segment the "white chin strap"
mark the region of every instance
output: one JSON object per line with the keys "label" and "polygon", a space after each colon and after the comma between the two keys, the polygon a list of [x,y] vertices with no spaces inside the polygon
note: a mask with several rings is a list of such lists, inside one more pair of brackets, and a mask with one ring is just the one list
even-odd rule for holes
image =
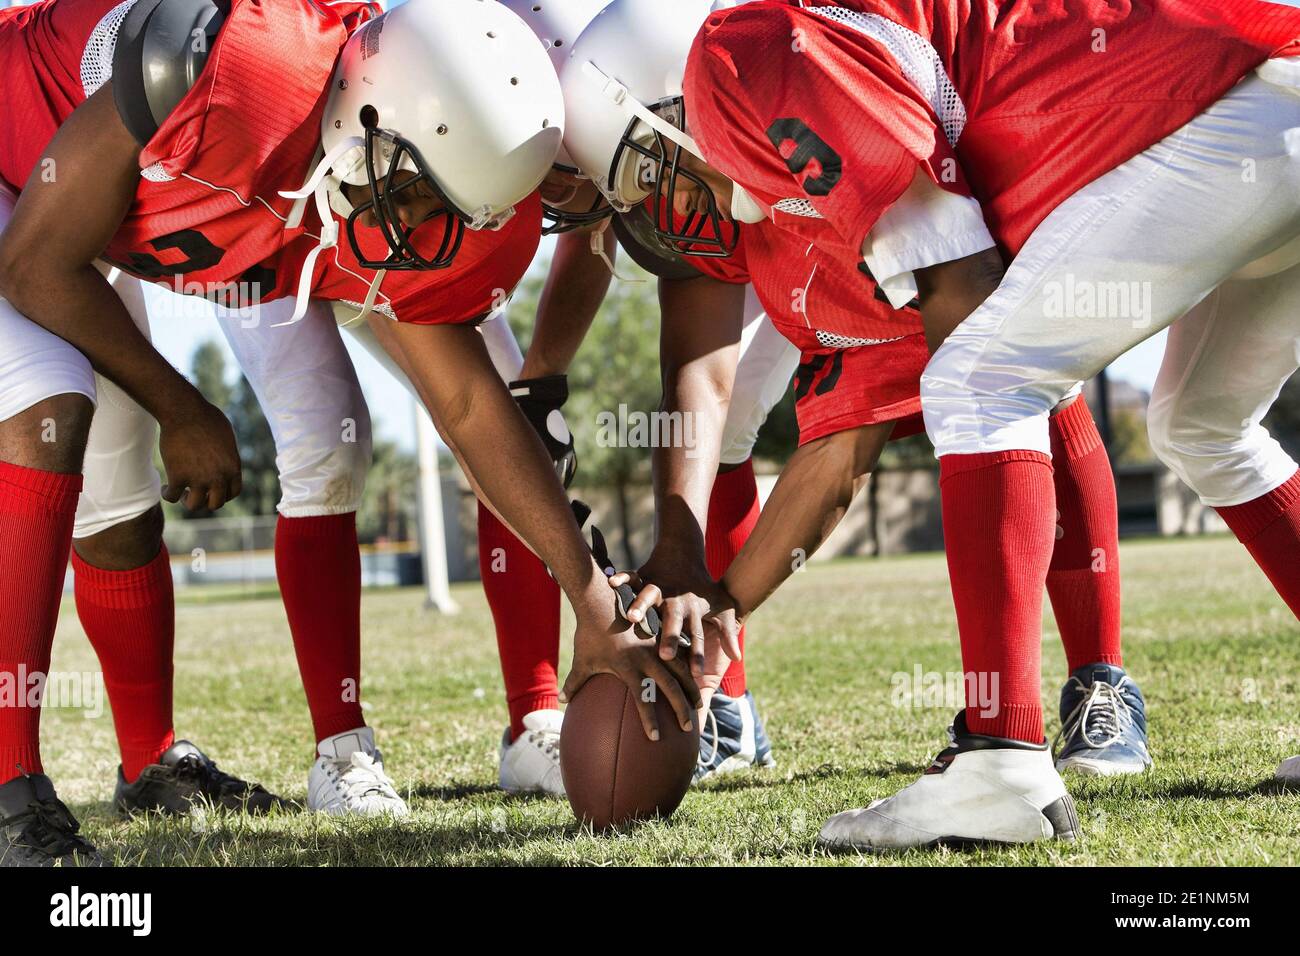
{"label": "white chin strap", "polygon": [[706,161],[699,147],[690,135],[665,120],[647,108],[634,97],[622,83],[606,74],[590,60],[583,63],[583,73],[601,87],[601,93],[630,117],[635,117],[657,132],[694,155],[702,161]]}
{"label": "white chin strap", "polygon": [[[338,245],[339,223],[334,219],[329,196],[331,185],[329,180],[334,165],[349,151],[358,148],[364,149],[366,143],[359,137],[351,137],[341,141],[327,152],[314,168],[301,188],[295,191],[280,191],[279,196],[296,201],[285,223],[285,229],[295,229],[301,224],[307,199],[314,198],[321,225],[321,233],[317,244],[307,256],[300,274],[294,312],[286,322],[278,323],[273,327],[295,324],[305,316],[309,303],[315,264],[322,252]],[[376,271],[360,313],[349,322],[356,322],[365,318],[372,310],[386,271]]]}
{"label": "white chin strap", "polygon": [[[588,60],[582,66],[583,73],[601,88],[601,93],[630,118],[635,118],[693,155],[702,162],[708,162],[697,143],[689,134],[670,123],[646,107],[620,82],[602,71],[592,62]],[[757,210],[757,218],[739,220],[743,222],[760,222],[766,217],[746,193],[743,198],[750,201],[746,208],[747,213]],[[743,192],[740,186],[733,182],[733,217],[735,213],[736,195]],[[608,195],[613,189],[613,184],[608,184],[607,198],[613,203],[618,203],[617,197]]]}

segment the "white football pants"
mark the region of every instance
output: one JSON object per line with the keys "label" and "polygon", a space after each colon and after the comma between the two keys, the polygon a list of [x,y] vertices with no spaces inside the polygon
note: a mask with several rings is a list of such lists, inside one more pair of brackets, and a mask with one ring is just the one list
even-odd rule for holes
{"label": "white football pants", "polygon": [[[219,313],[220,325],[269,422],[275,440],[282,493],[278,509],[286,518],[344,513],[358,509],[372,453],[370,419],[357,377],[336,323],[351,318],[354,310],[340,309],[335,317],[328,303],[313,301],[302,322],[278,327],[294,311],[292,301],[278,301],[261,306],[256,320],[240,313]],[[799,360],[799,353],[768,321],[751,289],[747,293],[745,323],[735,385],[722,439],[722,464],[740,464],[749,458],[761,424],[788,387]],[[492,360],[504,382],[519,378],[524,358],[504,314],[496,313],[479,326]],[[346,326],[348,332],[419,401],[414,388],[364,322]]]}
{"label": "white football pants", "polygon": [[1287,480],[1297,469],[1259,422],[1300,358],[1300,62],[1275,60],[1261,67],[1185,127],[1075,193],[1048,216],[1028,239],[995,293],[954,331],[931,359],[922,378],[922,403],[928,432],[939,456],[1022,449],[1049,453],[1047,414],[1076,382],[1091,377],[1134,345],[1173,324],[1151,409],[1152,445],[1161,459],[1211,505],[1234,505],[1260,497]]}
{"label": "white football pants", "polygon": [[[84,538],[144,513],[160,501],[161,481],[153,459],[159,430],[153,418],[113,383],[95,373],[86,357],[69,343],[32,322],[0,298],[0,421],[9,419],[43,400],[62,394],[82,394],[96,404],[84,460],[84,482],[74,522],[74,538]],[[98,267],[109,279],[139,329],[148,337],[149,325],[140,282],[102,264]],[[0,187],[0,233],[8,222],[17,197]]]}

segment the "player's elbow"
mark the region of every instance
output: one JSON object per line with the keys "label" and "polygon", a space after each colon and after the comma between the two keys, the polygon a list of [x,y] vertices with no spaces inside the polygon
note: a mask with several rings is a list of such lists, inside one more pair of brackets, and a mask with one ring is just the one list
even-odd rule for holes
{"label": "player's elbow", "polygon": [[23,243],[0,236],[0,296],[19,312],[27,315],[43,301],[49,298],[50,290],[59,287],[59,281],[51,264],[43,261],[39,250],[25,248]]}
{"label": "player's elbow", "polygon": [[25,277],[24,271],[20,266],[23,257],[16,247],[17,243],[0,238],[0,296],[21,311],[20,304],[25,293],[29,292],[30,280]]}

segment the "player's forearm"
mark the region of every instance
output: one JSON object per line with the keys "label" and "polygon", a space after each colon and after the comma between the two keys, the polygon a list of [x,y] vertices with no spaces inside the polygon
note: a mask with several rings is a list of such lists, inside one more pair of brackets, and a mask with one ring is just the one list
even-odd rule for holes
{"label": "player's forearm", "polygon": [[704,532],[710,498],[720,459],[721,444],[739,357],[738,343],[743,322],[744,287],[702,278],[660,281],[661,327],[660,356],[663,386],[661,411],[666,412],[676,440],[659,444],[653,455],[656,510],[656,551],[666,550],[687,559],[704,563]]}
{"label": "player's forearm", "polygon": [[680,368],[673,368],[665,374],[662,411],[668,414],[668,423],[680,423],[680,427],[670,424],[672,440],[661,443],[652,455],[656,524],[656,549],[665,548],[703,564],[705,555],[704,532],[712,489],[719,463],[721,435],[726,419],[729,397],[718,387],[716,369],[711,370],[709,361],[701,360]]}
{"label": "player's forearm", "polygon": [[842,519],[873,466],[876,456],[866,453],[857,430],[835,434],[800,447],[786,465],[743,549],[732,563],[721,582],[735,601],[741,621],[756,609],[820,547]]}
{"label": "player's forearm", "polygon": [[512,398],[492,365],[480,335],[469,326],[414,326],[399,324],[392,327],[413,380],[449,443],[456,448],[463,465],[492,509],[546,564],[579,613],[610,593],[585,544],[544,445]]}
{"label": "player's forearm", "polygon": [[[452,417],[447,427],[483,492],[506,523],[537,553],[576,607],[589,595],[594,584],[605,585],[581,536],[577,523],[542,443],[503,387],[478,389],[464,415]],[[485,447],[484,436],[492,436],[491,447]]]}
{"label": "player's forearm", "polygon": [[103,275],[93,267],[54,270],[34,265],[15,275],[11,267],[0,267],[0,293],[16,309],[37,324],[72,344],[89,360],[96,371],[119,386],[160,422],[166,423],[178,410],[201,398],[191,384],[160,355],[135,324],[121,300]]}
{"label": "player's forearm", "polygon": [[[534,332],[520,377],[526,379],[566,373],[607,294],[612,276],[605,262],[591,251],[591,234],[584,231],[573,231],[559,235],[551,267],[539,303]],[[599,235],[612,262],[618,246],[607,229]]]}
{"label": "player's forearm", "polygon": [[160,356],[136,327],[118,295],[93,265],[117,232],[132,203],[139,181],[138,146],[116,112],[111,79],[76,109],[51,140],[28,179],[0,240],[0,294],[29,319],[80,349],[100,373],[119,385],[160,421],[198,395],[188,382]]}

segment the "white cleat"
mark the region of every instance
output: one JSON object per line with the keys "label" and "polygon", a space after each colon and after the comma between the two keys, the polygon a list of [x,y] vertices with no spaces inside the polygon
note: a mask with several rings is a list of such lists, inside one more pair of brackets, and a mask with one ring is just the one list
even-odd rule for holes
{"label": "white cleat", "polygon": [[536,710],[523,717],[525,730],[512,743],[508,727],[501,742],[499,784],[503,790],[513,793],[543,793],[556,796],[565,796],[560,764],[560,737],[563,715],[560,710]]}
{"label": "white cleat", "polygon": [[1289,787],[1300,787],[1300,755],[1285,759],[1280,765],[1275,776],[1276,781]]}
{"label": "white cleat", "polygon": [[397,817],[407,816],[409,809],[384,771],[382,757],[374,742],[373,730],[366,726],[322,740],[318,745],[319,756],[309,773],[307,803],[310,810],[337,815],[373,816],[386,814]]}
{"label": "white cleat", "polygon": [[887,799],[874,801],[868,808],[838,813],[821,828],[818,841],[827,847],[872,850],[897,850],[941,844],[984,843],[1022,843],[1051,838],[1073,840],[1079,832],[1077,814],[1046,744],[1035,745],[966,733],[964,714],[959,714],[950,732],[955,745],[940,753],[919,780]]}

